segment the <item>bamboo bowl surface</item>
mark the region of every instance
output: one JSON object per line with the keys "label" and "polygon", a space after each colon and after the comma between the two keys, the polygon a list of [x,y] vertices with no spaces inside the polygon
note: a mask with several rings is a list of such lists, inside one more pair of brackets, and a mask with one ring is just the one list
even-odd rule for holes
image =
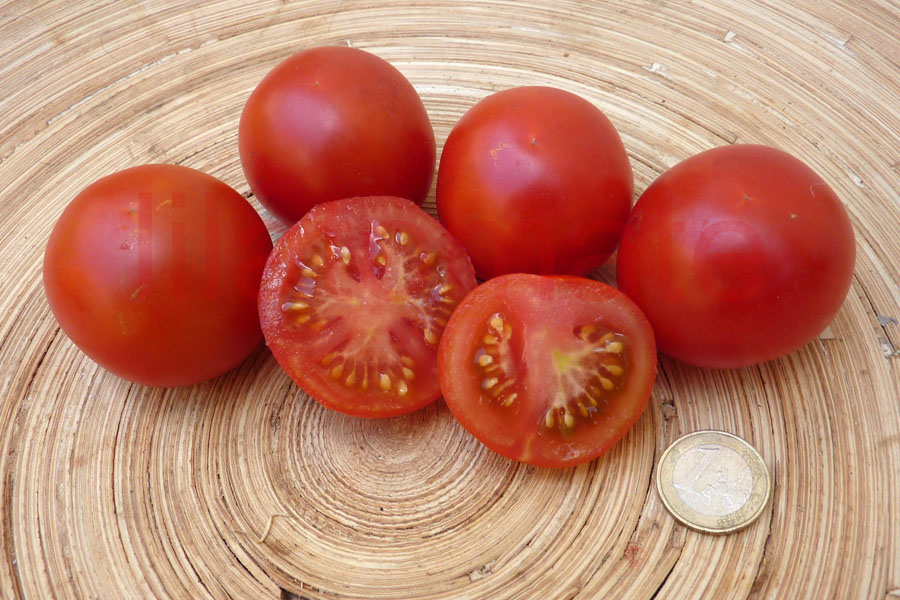
{"label": "bamboo bowl surface", "polygon": [[[0,494],[2,498],[0,598],[25,598],[587,599],[900,598],[900,137],[900,4],[888,1],[746,1],[402,0],[396,1],[26,2],[6,0],[0,13],[0,341]],[[264,348],[227,375],[189,389],[159,390],[132,385],[95,366],[60,332],[42,293],[40,267],[47,236],[67,201],[99,176],[142,163],[173,162],[209,172],[249,196],[237,154],[237,125],[244,100],[266,72],[293,51],[324,44],[347,44],[376,53],[398,67],[418,89],[432,118],[439,148],[462,113],[486,94],[517,85],[552,85],[580,94],[600,107],[617,126],[630,155],[638,194],[666,168],[708,147],[743,142],[773,145],[800,157],[829,182],[847,206],[857,237],[858,259],[851,292],[832,325],[819,339],[788,357],[750,369],[704,371],[662,357],[654,394],[639,423],[612,451],[590,464],[567,470],[542,470],[514,463],[488,452],[456,424],[442,401],[405,417],[376,421],[354,419],[323,409],[292,384]],[[662,451],[682,433],[711,428],[734,432],[757,447],[775,477],[773,501],[750,528],[727,536],[704,535],[681,526],[666,512],[655,489],[655,466]],[[260,209],[275,236],[284,229]],[[613,280],[612,262],[595,275]]]}

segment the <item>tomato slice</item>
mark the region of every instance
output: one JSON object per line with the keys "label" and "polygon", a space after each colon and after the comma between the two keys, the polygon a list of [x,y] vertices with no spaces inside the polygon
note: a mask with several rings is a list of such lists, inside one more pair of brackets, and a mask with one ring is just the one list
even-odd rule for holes
{"label": "tomato slice", "polygon": [[265,267],[259,299],[260,318],[265,338],[277,361],[298,385],[326,407],[357,416],[386,417],[413,411],[436,400],[440,395],[436,363],[437,346],[453,309],[476,284],[473,267],[462,246],[434,219],[409,200],[392,197],[366,197],[327,202],[314,207],[278,241]]}
{"label": "tomato slice", "polygon": [[450,320],[439,348],[439,369],[444,400],[460,423],[489,448],[507,457],[539,466],[564,467],[586,462],[606,451],[630,429],[647,404],[656,374],[656,349],[652,329],[638,307],[622,293],[603,283],[579,277],[555,277],[517,274],[496,277],[477,288],[457,307]]}

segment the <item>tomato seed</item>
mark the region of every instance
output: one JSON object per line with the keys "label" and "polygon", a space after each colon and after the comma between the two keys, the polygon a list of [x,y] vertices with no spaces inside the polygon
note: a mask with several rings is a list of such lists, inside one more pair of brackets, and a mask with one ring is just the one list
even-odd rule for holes
{"label": "tomato seed", "polygon": [[481,387],[486,390],[490,389],[499,383],[499,379],[495,377],[491,377],[483,380]]}
{"label": "tomato seed", "polygon": [[389,391],[392,385],[390,377],[385,373],[381,373],[379,379],[379,384],[380,388],[384,391]]}
{"label": "tomato seed", "polygon": [[620,376],[624,374],[624,368],[618,365],[612,364],[610,365],[604,365],[604,367],[611,375],[616,376]]}
{"label": "tomato seed", "polygon": [[508,379],[491,390],[491,395],[495,398],[500,397],[501,393],[514,384],[514,381]]}

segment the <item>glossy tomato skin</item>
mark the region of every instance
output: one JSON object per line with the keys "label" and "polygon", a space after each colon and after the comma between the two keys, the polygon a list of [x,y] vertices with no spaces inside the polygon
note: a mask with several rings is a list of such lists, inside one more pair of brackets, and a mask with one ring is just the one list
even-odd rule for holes
{"label": "glossy tomato skin", "polygon": [[239,150],[244,173],[254,194],[269,211],[286,223],[296,222],[312,207],[321,202],[357,196],[388,195],[400,196],[421,204],[429,192],[434,173],[436,151],[433,130],[421,99],[409,81],[392,65],[371,53],[347,47],[318,47],[295,54],[277,65],[252,92],[244,108],[239,124]]}
{"label": "glossy tomato skin", "polygon": [[514,272],[583,274],[605,262],[615,248],[632,203],[633,179],[631,167],[620,137],[608,118],[587,100],[563,90],[546,87],[519,87],[496,93],[480,101],[464,115],[450,133],[442,153],[437,182],[437,210],[442,222],[465,246],[481,279]]}
{"label": "glossy tomato skin", "polygon": [[[455,310],[441,340],[438,363],[442,391],[448,407],[463,427],[494,451],[509,458],[544,467],[567,467],[590,461],[612,447],[637,421],[648,401],[656,375],[657,360],[653,332],[645,317],[632,301],[612,287],[587,278],[512,274],[495,277],[472,291]],[[547,412],[562,398],[554,425],[547,427]],[[603,346],[608,336],[614,344]],[[571,427],[566,427],[565,418],[571,419]]]}
{"label": "glossy tomato skin", "polygon": [[474,270],[462,246],[433,218],[409,200],[395,197],[362,197],[322,203],[311,210],[279,239],[265,267],[259,298],[259,312],[265,339],[275,358],[295,383],[325,407],[355,416],[373,418],[388,417],[411,412],[435,401],[440,395],[437,370],[437,345],[452,310],[476,284]]}
{"label": "glossy tomato skin", "polygon": [[43,285],[53,314],[66,334],[86,354],[103,367],[128,380],[146,385],[166,387],[189,385],[217,376],[237,365],[257,346],[262,338],[254,304],[262,268],[273,243],[259,215],[241,195],[222,182],[202,172],[180,166],[160,164],[135,167],[102,178],[81,191],[64,210],[50,235],[43,263]]}
{"label": "glossy tomato skin", "polygon": [[799,160],[780,150],[758,145],[735,145],[709,150],[680,163],[659,177],[642,195],[629,218],[617,257],[618,287],[636,301],[653,325],[660,350],[685,362],[703,367],[726,368],[747,366],[777,358],[806,345],[828,325],[844,301],[851,282],[855,258],[854,234],[846,211],[832,189],[817,174]]}

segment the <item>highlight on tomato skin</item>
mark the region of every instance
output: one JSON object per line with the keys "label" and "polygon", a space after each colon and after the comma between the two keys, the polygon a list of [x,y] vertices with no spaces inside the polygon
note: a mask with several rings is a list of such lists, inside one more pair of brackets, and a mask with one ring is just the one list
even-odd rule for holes
{"label": "highlight on tomato skin", "polygon": [[438,358],[441,387],[446,403],[460,424],[494,452],[512,459],[544,467],[568,467],[592,460],[613,446],[636,422],[648,402],[656,375],[657,361],[653,331],[638,307],[620,291],[602,283],[582,277],[511,274],[493,278],[472,291],[455,310],[441,340]]}
{"label": "highlight on tomato skin", "polygon": [[437,221],[409,200],[393,197],[363,197],[318,204],[279,239],[265,267],[259,298],[259,315],[266,342],[280,365],[304,391],[328,408],[360,417],[387,417],[410,412],[431,403],[440,396],[436,357],[439,340],[455,307],[476,284],[474,270],[463,248]]}
{"label": "highlight on tomato skin", "polygon": [[709,150],[687,159],[662,174],[641,196],[630,215],[617,256],[618,287],[641,307],[654,328],[660,351],[689,364],[711,368],[737,368],[772,360],[803,347],[825,329],[843,304],[851,285],[855,259],[855,241],[851,222],[839,198],[821,177],[800,160],[783,151],[759,145],[732,145]]}

